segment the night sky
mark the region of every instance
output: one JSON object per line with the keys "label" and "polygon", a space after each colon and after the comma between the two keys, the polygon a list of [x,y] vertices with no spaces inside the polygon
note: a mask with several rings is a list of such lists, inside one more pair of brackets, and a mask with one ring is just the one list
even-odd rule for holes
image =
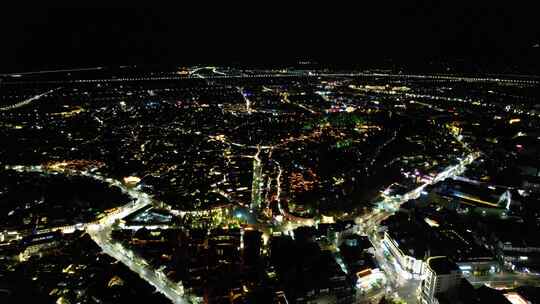
{"label": "night sky", "polygon": [[151,65],[207,63],[224,64],[236,63],[253,64],[285,64],[306,60],[327,64],[352,64],[371,66],[390,63],[421,69],[432,63],[449,62],[456,66],[473,70],[477,68],[491,71],[537,73],[540,67],[540,37],[540,31],[535,10],[527,7],[510,8],[506,6],[442,7],[432,4],[397,7],[393,4],[376,8],[362,4],[351,6],[323,5],[306,2],[294,5],[280,1],[247,5],[243,2],[230,7],[224,4],[216,6],[209,4],[205,7],[130,8],[116,7],[47,7],[3,8],[0,13],[0,35],[1,42],[0,72],[13,72],[70,67],[82,67],[98,65],[144,64]]}

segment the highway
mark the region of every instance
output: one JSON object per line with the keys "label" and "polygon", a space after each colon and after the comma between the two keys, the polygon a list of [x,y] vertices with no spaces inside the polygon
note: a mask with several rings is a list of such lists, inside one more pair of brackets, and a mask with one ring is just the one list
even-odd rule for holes
{"label": "highway", "polygon": [[[200,78],[199,71],[209,69],[215,75],[207,78],[243,78],[266,77],[274,77],[278,78],[287,77],[371,77],[413,79],[452,82],[491,83],[509,83],[527,85],[538,85],[540,82],[537,77],[532,77],[525,79],[517,77],[508,78],[513,75],[487,75],[483,77],[476,77],[455,75],[443,74],[399,74],[375,72],[362,72],[356,71],[328,73],[330,72],[317,72],[316,70],[304,71],[289,70],[284,73],[282,72],[277,73],[259,69],[257,74],[248,74],[242,73],[238,75],[230,75],[217,70],[219,68],[212,66],[206,66],[204,67],[193,67],[186,76],[146,77],[112,78],[94,79],[84,79],[74,80],[74,82],[82,82],[135,81],[196,78]],[[22,77],[26,75],[57,73],[61,73],[104,70],[104,67],[91,67],[89,68],[84,68],[64,69],[0,74],[0,77]]]}
{"label": "highway", "polygon": [[102,67],[92,67],[90,68],[83,68],[67,69],[47,70],[38,71],[26,72],[14,73],[4,74],[0,74],[0,76],[4,76],[19,77],[26,75],[44,74],[61,73],[77,72],[88,71],[93,71],[105,69]]}
{"label": "highway", "polygon": [[34,96],[25,100],[16,103],[8,106],[0,107],[0,112],[7,111],[8,111],[25,106],[46,96],[58,90],[60,88],[55,88],[57,89],[52,89],[40,94]]}
{"label": "highway", "polygon": [[[206,79],[238,79],[261,78],[299,78],[304,77],[308,78],[329,77],[376,77],[406,79],[421,79],[445,82],[459,82],[484,83],[488,82],[501,83],[508,83],[528,85],[538,85],[540,81],[534,80],[491,78],[486,77],[484,78],[466,77],[439,75],[424,75],[402,74],[372,73],[357,72],[343,73],[311,73],[297,74],[291,73],[279,74],[262,72],[257,74],[227,75],[213,71],[216,75],[203,77]],[[187,76],[163,76],[141,77],[110,78],[92,79],[79,79],[71,81],[76,83],[97,82],[114,82],[137,81],[175,80],[195,78],[202,78],[196,73],[191,73]]]}

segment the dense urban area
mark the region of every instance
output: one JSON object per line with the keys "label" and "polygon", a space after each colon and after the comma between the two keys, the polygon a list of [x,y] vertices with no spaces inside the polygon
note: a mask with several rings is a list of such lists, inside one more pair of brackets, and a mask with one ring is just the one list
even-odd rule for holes
{"label": "dense urban area", "polygon": [[248,68],[217,66],[193,66],[158,69],[129,66],[0,75],[0,303],[257,303],[404,303],[523,304],[540,302],[540,78],[511,75],[412,74],[393,70],[347,70],[300,65],[286,68]]}

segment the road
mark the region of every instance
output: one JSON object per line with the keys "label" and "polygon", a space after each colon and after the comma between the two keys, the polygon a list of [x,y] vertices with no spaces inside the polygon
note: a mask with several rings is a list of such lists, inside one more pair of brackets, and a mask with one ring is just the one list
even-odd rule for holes
{"label": "road", "polygon": [[121,262],[153,286],[160,292],[176,304],[190,303],[184,295],[183,286],[181,282],[175,283],[167,278],[164,273],[149,266],[145,260],[133,252],[111,238],[111,226],[116,220],[121,219],[130,214],[153,203],[152,199],[148,194],[131,188],[127,188],[118,181],[108,178],[106,180],[114,185],[118,185],[124,193],[128,194],[132,198],[131,202],[121,207],[114,213],[100,219],[98,223],[87,225],[86,230],[94,241],[98,244],[105,253]]}
{"label": "road", "polygon": [[294,105],[312,114],[317,114],[319,113],[315,111],[304,105],[300,103],[295,103],[291,102],[288,98],[288,92],[282,92],[284,93],[280,93],[281,99],[282,102],[288,104]]}
{"label": "road", "polygon": [[154,287],[161,293],[171,300],[174,304],[181,304],[190,303],[186,296],[185,298],[183,287],[181,282],[177,284],[168,279],[164,273],[151,267],[145,260],[120,244],[111,239],[110,234],[111,231],[110,226],[96,224],[88,226],[87,231],[91,237],[104,252],[122,263]]}
{"label": "road", "polygon": [[390,255],[385,253],[384,246],[379,242],[380,246],[375,246],[375,256],[381,268],[387,275],[387,281],[389,289],[386,290],[388,296],[392,296],[393,293],[397,295],[408,303],[416,303],[418,287],[419,287],[422,279],[416,278],[412,278],[405,272],[394,258]]}
{"label": "road", "polygon": [[[122,192],[130,197],[132,201],[123,206],[117,208],[114,212],[99,220],[99,222],[105,225],[112,225],[117,219],[121,219],[130,214],[148,205],[152,204],[152,200],[149,195],[141,191],[131,188],[126,187],[123,183],[115,179],[109,178],[98,174],[94,174],[86,171],[79,171],[66,169],[55,171],[39,165],[35,166],[6,165],[5,170],[14,170],[20,172],[33,172],[37,173],[50,174],[53,172],[60,172],[69,175],[74,175],[87,177],[104,183],[110,186],[117,186]],[[48,230],[56,229],[63,230],[70,226],[64,226],[60,227],[48,228]],[[77,225],[78,228],[86,228],[87,225],[92,223],[85,223]]]}

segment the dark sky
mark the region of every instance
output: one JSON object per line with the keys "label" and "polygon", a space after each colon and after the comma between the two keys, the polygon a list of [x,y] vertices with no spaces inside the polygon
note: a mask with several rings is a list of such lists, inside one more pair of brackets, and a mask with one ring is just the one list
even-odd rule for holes
{"label": "dark sky", "polygon": [[529,73],[540,66],[539,48],[533,46],[540,42],[540,30],[535,9],[520,5],[516,8],[508,7],[515,2],[507,2],[505,6],[441,7],[432,3],[399,7],[391,3],[376,8],[362,4],[347,6],[332,5],[336,1],[313,5],[314,0],[292,5],[288,2],[253,2],[252,6],[241,2],[230,7],[224,4],[193,7],[142,8],[128,7],[47,7],[3,8],[0,13],[0,71],[24,71],[64,67],[80,67],[98,65],[143,64],[226,63],[269,64],[290,63],[304,58],[324,63],[377,64],[391,59],[399,64],[412,65],[435,61],[458,61],[468,65],[492,66],[496,70],[511,66]]}

